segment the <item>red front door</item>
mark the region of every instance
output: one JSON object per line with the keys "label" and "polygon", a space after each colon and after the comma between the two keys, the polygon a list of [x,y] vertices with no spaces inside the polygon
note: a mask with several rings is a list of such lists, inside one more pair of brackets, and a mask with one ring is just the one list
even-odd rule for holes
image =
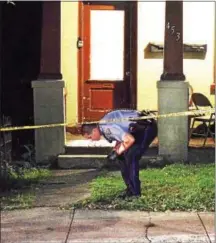
{"label": "red front door", "polygon": [[79,122],[99,120],[105,113],[111,110],[121,108],[136,108],[136,20],[136,2],[99,2],[85,1],[80,4],[80,32],[78,45],[79,59]]}

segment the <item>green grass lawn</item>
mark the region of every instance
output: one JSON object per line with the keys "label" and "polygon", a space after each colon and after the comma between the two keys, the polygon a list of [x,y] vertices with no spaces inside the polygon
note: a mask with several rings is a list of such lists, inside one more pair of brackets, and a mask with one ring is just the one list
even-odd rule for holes
{"label": "green grass lawn", "polygon": [[0,193],[1,201],[1,209],[6,210],[26,208],[30,208],[35,199],[35,189],[37,186],[37,184],[40,180],[48,178],[52,175],[51,171],[47,169],[39,169],[34,168],[30,169],[24,169],[19,171],[19,173],[13,172],[11,173],[7,183],[10,189],[10,190],[3,192]]}
{"label": "green grass lawn", "polygon": [[190,165],[176,164],[167,166],[162,169],[148,169],[140,171],[140,176],[142,191],[142,196],[139,198],[126,199],[124,200],[115,198],[121,191],[125,189],[125,186],[119,172],[109,172],[96,178],[91,184],[91,197],[88,199],[75,205],[78,207],[118,209],[134,210],[155,211],[177,210],[178,211],[214,211],[214,200],[215,196],[214,191],[214,175],[215,169],[214,164],[196,165]]}

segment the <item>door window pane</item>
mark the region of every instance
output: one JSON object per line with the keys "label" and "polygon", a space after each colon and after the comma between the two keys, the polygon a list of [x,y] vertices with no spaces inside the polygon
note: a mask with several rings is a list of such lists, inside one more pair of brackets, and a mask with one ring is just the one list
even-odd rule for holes
{"label": "door window pane", "polygon": [[90,15],[90,19],[91,23],[90,30],[91,35],[90,40],[90,80],[123,80],[124,66],[124,11],[118,10],[91,10]]}

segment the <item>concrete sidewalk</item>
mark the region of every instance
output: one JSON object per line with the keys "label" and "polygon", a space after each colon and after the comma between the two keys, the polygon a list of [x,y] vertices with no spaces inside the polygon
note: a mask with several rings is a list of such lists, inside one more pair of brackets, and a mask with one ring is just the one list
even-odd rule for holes
{"label": "concrete sidewalk", "polygon": [[74,209],[70,211],[64,211],[54,207],[44,207],[25,210],[5,211],[2,212],[1,227],[1,243],[29,243],[33,242],[66,243],[112,243],[116,242],[133,243],[163,243],[208,243],[215,242],[214,233],[214,213],[185,213],[181,212],[177,213],[169,212],[164,213],[150,212],[113,211],[91,210],[80,210]]}
{"label": "concrete sidewalk", "polygon": [[87,198],[90,196],[89,183],[95,178],[99,175],[100,171],[95,169],[87,169],[77,170],[53,170],[52,172],[53,176],[39,183],[38,188],[36,192],[36,199],[33,203],[33,207],[66,207],[71,204]]}

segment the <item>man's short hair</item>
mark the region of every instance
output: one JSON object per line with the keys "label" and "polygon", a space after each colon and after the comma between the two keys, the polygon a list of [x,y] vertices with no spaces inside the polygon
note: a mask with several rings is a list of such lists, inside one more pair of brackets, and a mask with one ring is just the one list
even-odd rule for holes
{"label": "man's short hair", "polygon": [[81,133],[82,135],[87,134],[88,134],[88,135],[92,133],[92,130],[98,126],[98,124],[97,123],[93,123],[91,124],[82,124],[81,129]]}

